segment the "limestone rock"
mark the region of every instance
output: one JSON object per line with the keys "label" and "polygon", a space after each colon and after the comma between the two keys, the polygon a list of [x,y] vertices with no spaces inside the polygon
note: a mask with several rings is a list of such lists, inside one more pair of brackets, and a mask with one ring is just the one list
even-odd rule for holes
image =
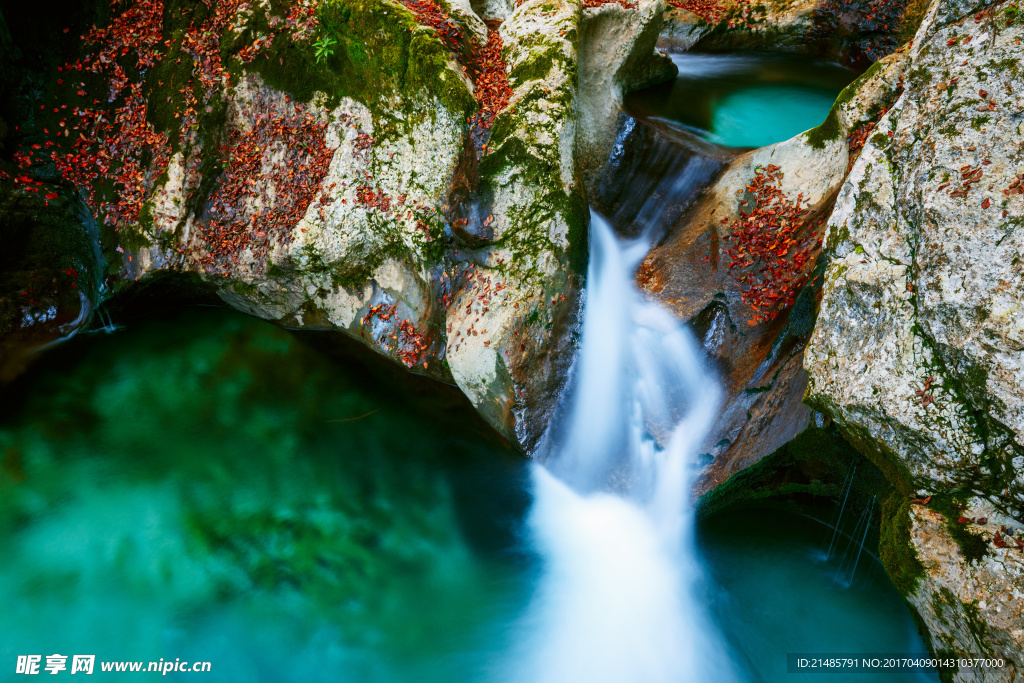
{"label": "limestone rock", "polygon": [[[1024,288],[1020,262],[1024,247],[1017,229],[1024,220],[1024,198],[1017,192],[1023,167],[1018,93],[1024,86],[1020,70],[1022,25],[999,4],[982,9],[935,0],[911,45],[902,79],[905,90],[874,130],[840,191],[826,230],[823,258],[827,261],[819,315],[803,361],[809,376],[806,402],[832,416],[845,436],[882,468],[901,494],[932,495],[990,509],[985,517],[1019,529],[1024,513],[1024,389],[1020,382],[1024,353],[1024,331],[1019,313]],[[894,534],[908,523],[912,538],[893,543],[908,544],[917,556],[886,562],[891,575],[920,560],[926,572],[906,594],[928,627],[936,651],[989,652],[1014,660],[1013,666],[1003,671],[959,670],[955,680],[1016,680],[1023,659],[1019,602],[1023,584],[1019,549],[995,547],[993,528],[980,528],[988,554],[969,559],[932,512],[911,506],[909,524],[904,507],[882,523]]]}
{"label": "limestone rock", "polygon": [[614,2],[584,9],[581,41],[579,99],[579,133],[578,148],[580,162],[589,193],[594,194],[596,180],[612,151],[624,93],[672,78],[677,70],[666,54],[655,50],[665,9],[664,0],[640,0],[631,9]]}
{"label": "limestone rock", "polygon": [[[1010,547],[994,548],[982,559],[973,563],[967,561],[959,546],[949,533],[942,514],[914,505],[911,509],[911,541],[925,570],[926,580],[908,598],[928,626],[932,649],[939,657],[996,658],[1005,661],[1002,667],[961,667],[955,674],[956,681],[1013,681],[1019,679],[1024,653],[1024,553],[1015,547],[1012,536],[1008,538]],[[971,529],[989,540],[1006,525],[991,515],[985,525],[970,524]],[[1019,526],[1015,534],[1024,535]]]}
{"label": "limestone rock", "polygon": [[512,92],[508,107],[498,114],[479,166],[479,199],[489,212],[489,233],[478,238],[484,244],[475,250],[468,243],[465,256],[473,263],[474,277],[455,294],[448,316],[448,362],[456,381],[488,420],[517,442],[530,449],[545,428],[573,352],[569,337],[578,309],[579,276],[585,271],[587,213],[575,155],[577,129],[576,112],[580,11],[578,1],[527,0],[499,28]]}
{"label": "limestone rock", "polygon": [[[1014,226],[1024,219],[1024,196],[1003,193],[1023,169],[1013,92],[1024,86],[1018,71],[998,66],[1020,60],[1019,27],[998,27],[996,21],[937,23],[944,3],[935,3],[930,20],[913,43],[905,93],[882,120],[843,187],[827,227],[825,247],[832,260],[826,275],[821,310],[804,364],[811,376],[807,400],[824,408],[860,440],[883,444],[905,467],[916,487],[930,491],[964,489],[988,496],[1010,514],[1024,517],[1024,388],[1020,384],[1024,333],[1018,312],[1024,291],[1019,262],[1023,246]],[[963,42],[969,36],[985,47],[977,52]]]}
{"label": "limestone rock", "polygon": [[[611,17],[602,30],[615,27],[617,61],[605,64],[593,57],[602,46],[591,46],[581,66],[584,15],[578,0],[511,2],[440,1],[435,9],[388,0],[324,0],[314,7],[302,5],[286,18],[264,3],[217,4],[233,14],[201,15],[223,35],[215,46],[172,41],[140,85],[147,138],[159,149],[140,160],[139,206],[109,230],[103,246],[116,257],[109,270],[123,280],[117,291],[128,292],[132,281],[152,282],[169,273],[213,287],[230,306],[288,327],[341,331],[416,372],[457,384],[493,426],[528,451],[546,426],[574,352],[573,338],[586,259],[587,212],[580,158],[596,159],[579,131],[594,124],[593,107],[580,104],[580,82],[588,83],[587,102],[601,101],[601,126],[613,126],[623,88],[637,87],[666,72],[653,46],[661,20],[662,0],[644,0],[636,12],[615,6],[595,13]],[[157,33],[196,30],[185,16],[165,18]],[[484,102],[506,78],[512,96]],[[481,55],[497,46],[505,65],[481,61]],[[192,54],[199,50],[220,50],[216,59]],[[496,112],[492,126],[479,121]]]}
{"label": "limestone rock", "polygon": [[[729,397],[719,421],[703,447],[709,461],[697,488],[701,495],[785,444],[809,424],[811,411],[801,403],[807,378],[802,368],[803,351],[814,317],[814,288],[810,288],[791,311],[770,322],[753,326],[751,306],[742,300],[743,289],[722,250],[727,249],[731,223],[741,215],[752,195],[746,190],[760,167],[779,166],[781,176],[779,188],[792,202],[798,198],[816,216],[825,216],[846,174],[850,157],[848,136],[858,125],[870,121],[895,95],[907,58],[897,53],[882,61],[841,92],[826,121],[820,127],[782,142],[730,158],[714,183],[702,191],[694,205],[670,228],[667,237],[648,254],[639,271],[638,284],[692,325],[711,356],[715,358]],[[814,218],[808,218],[807,231],[813,229]]]}

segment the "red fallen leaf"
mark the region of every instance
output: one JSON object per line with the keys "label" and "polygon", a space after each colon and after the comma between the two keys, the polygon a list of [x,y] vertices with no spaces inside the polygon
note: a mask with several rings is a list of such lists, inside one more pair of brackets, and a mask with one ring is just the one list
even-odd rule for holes
{"label": "red fallen leaf", "polygon": [[1001,536],[998,530],[993,537],[993,544],[998,548],[1004,548],[1008,546]]}
{"label": "red fallen leaf", "polygon": [[988,209],[991,204],[989,198],[985,198],[982,203],[981,205],[983,209]]}
{"label": "red fallen leaf", "polygon": [[928,505],[932,497],[931,495],[930,495],[923,499],[911,499],[911,503],[922,505]]}
{"label": "red fallen leaf", "polygon": [[968,518],[961,516],[960,515],[957,519],[957,523],[964,524],[971,523],[974,521],[972,518]]}
{"label": "red fallen leaf", "polygon": [[980,525],[986,525],[988,521],[986,517],[981,517],[976,520],[976,523]]}

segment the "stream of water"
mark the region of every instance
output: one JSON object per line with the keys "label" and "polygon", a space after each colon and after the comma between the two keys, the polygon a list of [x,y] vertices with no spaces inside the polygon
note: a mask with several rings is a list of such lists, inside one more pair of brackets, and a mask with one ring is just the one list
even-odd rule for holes
{"label": "stream of water", "polygon": [[693,457],[717,413],[720,392],[715,380],[704,369],[698,345],[684,326],[665,309],[642,298],[632,282],[635,269],[649,248],[647,237],[621,242],[604,219],[594,214],[591,221],[590,266],[581,346],[563,424],[556,424],[542,464],[534,468],[535,503],[529,523],[547,567],[533,607],[539,651],[532,672],[518,680],[670,683],[674,681],[733,681],[727,656],[708,657],[708,652],[727,652],[697,595],[701,574],[695,560],[690,484]]}
{"label": "stream of water", "polygon": [[[607,458],[581,467],[596,474],[576,480],[570,461],[548,460],[549,469],[525,463],[488,433],[467,404],[431,383],[412,382],[356,354],[330,358],[287,331],[222,309],[187,309],[126,321],[118,332],[82,335],[57,350],[6,394],[0,440],[0,665],[22,654],[93,654],[106,659],[187,659],[213,662],[216,682],[281,683],[339,680],[373,683],[529,683],[546,680],[685,681],[717,680],[786,681],[785,652],[836,650],[922,652],[924,647],[900,598],[873,556],[866,554],[850,587],[833,581],[842,558],[823,558],[832,530],[796,516],[755,510],[698,521],[696,538],[689,504],[658,508],[685,487],[686,433],[657,430],[659,415],[588,426],[604,432],[643,425],[629,459]],[[680,415],[665,417],[661,425],[705,420],[693,399],[715,386],[698,367],[680,367],[685,389],[669,396]],[[688,336],[656,315],[622,336],[626,346],[652,335],[687,347]],[[631,473],[664,473],[680,467],[682,478],[659,492]],[[642,407],[654,388],[629,375],[633,405]],[[123,681],[125,674],[95,675],[95,681]],[[878,680],[859,673],[850,682]]]}

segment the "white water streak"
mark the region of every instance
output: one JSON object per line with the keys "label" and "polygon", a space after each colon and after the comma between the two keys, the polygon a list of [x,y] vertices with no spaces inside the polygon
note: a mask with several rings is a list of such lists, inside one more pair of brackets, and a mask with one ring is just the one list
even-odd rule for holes
{"label": "white water streak", "polygon": [[715,379],[705,370],[697,342],[671,313],[640,295],[633,283],[633,272],[650,246],[644,239],[621,243],[604,220],[594,214],[591,225],[591,258],[582,342],[566,414],[551,439],[545,465],[534,467],[535,503],[529,520],[536,545],[547,564],[529,619],[530,648],[515,680],[545,683],[673,683],[683,681],[724,681],[733,679],[726,653],[699,597],[701,573],[696,557],[690,496],[694,456],[717,414],[721,392]]}

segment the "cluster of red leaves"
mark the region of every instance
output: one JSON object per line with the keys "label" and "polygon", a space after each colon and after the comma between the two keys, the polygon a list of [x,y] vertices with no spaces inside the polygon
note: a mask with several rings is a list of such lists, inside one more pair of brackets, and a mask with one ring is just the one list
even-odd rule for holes
{"label": "cluster of red leaves", "polygon": [[[80,60],[58,68],[60,85],[75,72],[99,75],[105,83],[103,99],[92,98],[91,105],[73,106],[70,119],[62,119],[55,140],[33,145],[14,156],[22,172],[30,168],[41,156],[53,161],[64,179],[80,188],[96,216],[118,229],[138,223],[142,207],[156,178],[167,168],[171,152],[167,134],[159,133],[147,122],[148,101],[142,85],[147,71],[167,56],[161,49],[172,50],[170,41],[162,42],[164,0],[112,0],[112,5],[128,5],[104,28],[92,27],[82,38],[83,44],[94,49]],[[250,7],[252,0],[203,0],[208,4],[218,2],[212,16],[200,26],[189,26],[180,46],[193,59],[193,72],[208,99],[217,86],[228,79],[220,57],[220,39],[225,32],[238,28],[230,25],[232,18]],[[316,27],[315,0],[296,0],[285,19],[272,19],[271,23],[293,32],[299,37],[306,36]],[[174,116],[181,119],[181,137],[186,140],[197,126],[196,97],[191,82],[180,89],[185,106]],[[243,56],[254,57],[259,50],[270,46],[272,36],[258,38]],[[98,200],[97,188],[104,183],[113,190],[107,201]],[[77,97],[88,97],[84,82],[78,83]],[[68,109],[67,103],[52,109],[55,114]]]}
{"label": "cluster of red leaves", "polygon": [[[967,164],[960,168],[961,186],[953,189],[949,193],[951,197],[966,197],[969,193],[973,184],[980,182],[984,172],[981,165],[974,167],[973,164]],[[938,189],[942,189],[950,183],[946,183]]]}
{"label": "cluster of red leaves", "polygon": [[503,44],[499,31],[495,28],[489,27],[487,44],[482,48],[475,51],[473,63],[474,83],[477,101],[481,109],[470,121],[472,127],[475,132],[474,139],[489,131],[498,113],[508,106],[509,100],[513,93],[508,81],[506,65],[501,55]]}
{"label": "cluster of red leaves", "polygon": [[368,134],[360,130],[357,135],[353,143],[353,146],[355,151],[364,153],[371,149],[376,140]]}
{"label": "cluster of red leaves", "polygon": [[876,122],[865,122],[857,127],[848,138],[849,149],[847,173],[849,173],[863,148],[866,143],[868,137],[876,126]]}
{"label": "cluster of red leaves", "polygon": [[[428,346],[429,340],[417,330],[414,324],[408,319],[398,320],[396,312],[397,304],[378,304],[370,307],[369,311],[360,321],[364,327],[372,324],[376,320],[384,324],[376,340],[379,346],[386,348],[393,352],[406,367],[412,367],[424,359]],[[423,367],[428,369],[428,363],[424,360]]]}
{"label": "cluster of red leaves", "polygon": [[[64,179],[81,188],[98,218],[102,212],[106,221],[117,228],[137,222],[143,201],[154,179],[167,167],[170,151],[167,136],[156,132],[147,121],[147,102],[142,90],[141,80],[131,80],[121,60],[128,57],[134,70],[142,74],[162,57],[159,51],[164,6],[162,0],[137,0],[103,29],[94,27],[82,37],[83,44],[97,48],[82,59],[58,68],[63,77],[58,79],[59,86],[73,72],[99,74],[106,83],[104,98],[107,103],[120,102],[111,110],[98,109],[103,103],[98,99],[92,99],[92,107],[76,106],[72,109],[73,118],[59,121],[64,137],[70,141],[44,155],[54,162]],[[41,146],[35,143],[27,152],[14,155],[20,168],[25,170],[31,167]],[[114,196],[111,201],[97,202],[96,185],[104,180],[113,186]],[[88,97],[84,82],[80,82],[77,96]],[[58,145],[48,139],[42,147],[47,150]],[[68,104],[52,108],[55,114],[68,109]]]}
{"label": "cluster of red leaves", "polygon": [[[13,177],[15,186],[20,186],[21,190],[34,193],[38,196],[45,183],[42,181],[36,180],[25,175]],[[59,196],[57,192],[52,191],[44,193],[44,204],[48,206],[50,200],[56,199]],[[11,180],[12,178],[9,174],[0,169],[0,180]]]}
{"label": "cluster of red leaves", "polygon": [[[193,59],[195,75],[205,90],[205,99],[208,100],[221,82],[228,84],[231,80],[222,63],[220,49],[221,38],[227,33],[242,28],[231,23],[234,18],[251,11],[252,0],[218,0],[214,13],[200,26],[190,26],[182,42],[182,47]],[[317,26],[316,7],[318,0],[295,0],[283,20],[277,16],[269,17],[271,31],[267,34],[259,34],[252,43],[241,48],[236,55],[243,63],[250,63],[260,54],[271,47],[275,38],[281,33],[287,31],[295,41],[309,38]],[[208,4],[212,0],[203,0]]]}
{"label": "cluster of red leaves", "polygon": [[251,5],[251,0],[219,0],[212,15],[200,26],[190,26],[182,39],[181,48],[192,57],[196,75],[205,92],[205,99],[209,99],[221,82],[228,80],[228,75],[222,64],[220,48],[221,38],[231,26],[231,20],[239,10],[248,9]]}
{"label": "cluster of red leaves", "polygon": [[1024,173],[1019,173],[1012,179],[1007,188],[1003,189],[1004,195],[1020,194],[1024,194]]}
{"label": "cluster of red leaves", "polygon": [[668,5],[672,7],[688,11],[698,16],[710,24],[718,24],[721,20],[725,12],[725,7],[716,0],[668,0]]}
{"label": "cluster of red leaves", "polygon": [[230,269],[229,262],[237,264],[239,251],[249,248],[260,263],[265,259],[272,240],[282,245],[292,240],[291,229],[304,215],[316,196],[321,182],[327,173],[334,152],[325,143],[326,121],[320,121],[298,103],[283,111],[275,107],[261,94],[255,100],[253,110],[243,112],[252,126],[247,130],[232,130],[227,145],[222,151],[225,158],[225,172],[211,199],[211,220],[199,229],[208,250],[203,262],[210,271]]}
{"label": "cluster of red leaves", "polygon": [[412,11],[416,16],[419,23],[432,28],[437,32],[441,40],[453,51],[459,51],[462,38],[461,32],[457,24],[453,21],[448,13],[432,0],[401,0],[402,4]]}
{"label": "cluster of red leaves", "polygon": [[451,220],[451,225],[454,227],[459,227],[464,228],[472,223],[475,229],[478,224],[482,229],[488,227],[494,220],[493,214],[490,214],[482,220],[467,218],[469,217],[458,218]]}
{"label": "cluster of red leaves", "polygon": [[[994,535],[992,540],[993,544],[996,548],[1005,548],[1010,547],[1007,542],[1007,538],[1015,544],[1016,549],[1024,551],[1024,540],[1013,538],[1012,533],[1004,524]],[[1003,534],[1007,535],[1004,538]]]}
{"label": "cluster of red leaves", "polygon": [[364,208],[371,209],[376,209],[382,212],[390,212],[392,207],[392,199],[381,188],[374,188],[367,185],[361,185],[356,188],[356,197],[358,204]]}
{"label": "cluster of red leaves", "polygon": [[796,295],[806,282],[808,272],[814,262],[814,253],[820,246],[821,240],[814,231],[807,232],[807,210],[800,207],[801,195],[792,203],[781,190],[781,175],[779,167],[771,165],[758,169],[751,184],[745,189],[754,196],[755,206],[748,212],[740,211],[741,218],[732,222],[728,239],[735,244],[724,252],[731,258],[729,268],[744,269],[738,281],[747,288],[742,293],[742,300],[750,305],[755,314],[747,324],[753,325],[774,319],[782,310],[794,303]]}
{"label": "cluster of red leaves", "polygon": [[[468,66],[462,67],[473,79],[476,99],[481,109],[468,122],[471,126],[472,139],[478,144],[482,144],[498,113],[507,106],[512,93],[508,80],[506,65],[501,55],[503,42],[497,29],[500,24],[488,23],[488,40],[482,48],[473,40],[470,45],[472,56]],[[447,12],[432,0],[399,0],[414,13],[419,23],[432,28],[460,62],[463,36],[458,26]],[[623,0],[603,0],[620,2],[628,7],[633,5]]]}
{"label": "cluster of red leaves", "polygon": [[[291,30],[293,40],[305,40],[311,37],[319,23],[316,15],[316,11],[319,0],[304,0],[293,4],[286,15],[285,22],[287,28]],[[271,27],[276,28],[277,21],[275,16],[271,21]]]}
{"label": "cluster of red leaves", "polygon": [[[119,228],[137,223],[143,203],[156,177],[167,167],[171,155],[167,135],[156,131],[146,119],[148,105],[140,83],[130,83],[122,104],[111,112],[75,107],[74,114],[79,118],[70,127],[79,134],[71,143],[71,150],[64,153],[52,152],[51,157],[64,179],[81,188],[89,205],[109,224]],[[115,196],[109,201],[96,201],[97,184],[111,180]]]}
{"label": "cluster of red leaves", "polygon": [[[158,50],[162,32],[163,0],[139,0],[113,19],[108,27],[100,28],[94,27],[81,38],[86,46],[99,46],[99,51],[75,63],[71,68],[106,74],[109,82],[108,102],[113,102],[123,90],[129,86],[130,80],[118,59],[132,52],[136,55],[136,70],[143,71],[155,65],[160,57]],[[113,0],[112,5],[118,4],[119,0]]]}
{"label": "cluster of red leaves", "polygon": [[[873,120],[857,126],[848,138],[848,162],[847,173],[849,173],[864,147],[869,136],[873,131],[880,120],[888,113],[890,106],[888,105],[882,107]],[[897,85],[891,97],[890,103],[900,97],[904,88],[902,79]]]}
{"label": "cluster of red leaves", "polygon": [[[403,193],[395,197],[388,195],[383,189],[366,184],[356,186],[356,205],[362,208],[390,214],[396,219],[412,219],[414,211],[418,213],[428,209],[419,201],[412,201],[407,203],[407,195]],[[427,233],[429,242],[429,228],[418,218],[416,227]],[[342,199],[343,204],[347,200]]]}
{"label": "cluster of red leaves", "polygon": [[633,2],[629,2],[626,0],[582,0],[581,6],[585,8],[599,7],[606,4],[616,3],[627,9],[633,9],[638,5]]}

